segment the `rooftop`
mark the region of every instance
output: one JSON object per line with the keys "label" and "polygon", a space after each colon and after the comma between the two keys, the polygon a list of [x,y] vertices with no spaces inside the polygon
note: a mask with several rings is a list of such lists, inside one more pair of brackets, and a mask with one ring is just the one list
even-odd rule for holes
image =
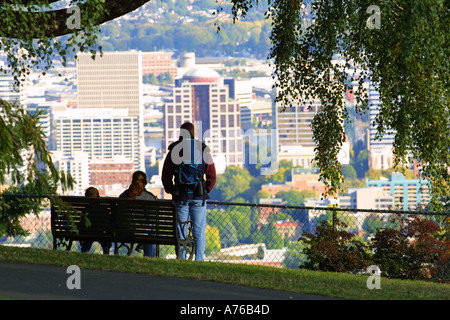
{"label": "rooftop", "polygon": [[217,81],[220,77],[220,76],[217,72],[210,68],[202,66],[201,66],[191,69],[184,74],[183,78],[192,82],[213,82]]}

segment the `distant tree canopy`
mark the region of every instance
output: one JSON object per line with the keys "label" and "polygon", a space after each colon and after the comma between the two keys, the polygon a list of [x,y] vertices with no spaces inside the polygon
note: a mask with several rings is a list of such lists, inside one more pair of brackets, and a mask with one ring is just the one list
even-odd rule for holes
{"label": "distant tree canopy", "polygon": [[[277,102],[288,108],[294,105],[308,105],[311,98],[320,98],[322,107],[311,122],[316,146],[315,160],[321,171],[321,178],[329,187],[328,194],[337,194],[344,177],[337,156],[341,148],[345,132],[344,124],[350,115],[345,107],[344,94],[348,89],[353,91],[358,106],[357,113],[363,113],[367,110],[368,98],[362,84],[369,79],[378,87],[381,102],[380,111],[375,121],[379,136],[390,130],[395,131],[394,152],[396,165],[402,165],[413,159],[421,163],[423,177],[432,181],[433,208],[439,196],[450,194],[450,182],[448,170],[450,166],[450,151],[449,64],[450,2],[446,0],[387,0],[373,6],[373,0],[306,0],[302,1],[282,0],[231,0],[231,11],[236,20],[245,18],[258,5],[267,5],[266,18],[273,24],[270,37],[272,48],[268,57],[273,62],[277,91]],[[61,56],[63,63],[70,52],[85,51],[97,52],[98,25],[137,9],[149,0],[73,0],[69,5],[81,10],[69,10],[57,0],[5,0],[0,4],[0,49],[7,54],[8,64],[18,82],[22,81],[32,67],[44,72],[52,67],[54,56]],[[224,7],[229,8],[229,3],[224,1]],[[166,0],[170,6],[175,2]],[[0,168],[0,175],[6,172]],[[67,35],[62,41],[61,35]]]}

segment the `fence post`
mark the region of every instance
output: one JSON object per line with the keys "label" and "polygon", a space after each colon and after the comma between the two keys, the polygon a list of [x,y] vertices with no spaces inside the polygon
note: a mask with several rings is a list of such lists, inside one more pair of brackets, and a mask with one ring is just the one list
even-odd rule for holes
{"label": "fence post", "polygon": [[337,231],[336,230],[336,211],[334,210],[332,210],[332,222],[333,230]]}

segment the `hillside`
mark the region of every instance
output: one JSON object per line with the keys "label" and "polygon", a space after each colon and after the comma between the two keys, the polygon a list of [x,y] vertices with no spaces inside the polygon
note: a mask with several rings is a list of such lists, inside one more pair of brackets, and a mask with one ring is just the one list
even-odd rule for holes
{"label": "hillside", "polygon": [[271,46],[269,38],[271,29],[270,21],[264,18],[265,8],[262,4],[248,16],[238,21],[233,22],[231,11],[231,5],[227,3],[223,4],[223,8],[219,8],[215,0],[206,0],[196,1],[178,0],[176,1],[151,1],[139,9],[125,16],[105,24],[101,28],[102,39],[101,43],[104,51],[116,51],[137,50],[146,51],[165,50],[177,52],[196,52],[197,57],[210,56],[245,56],[266,59]]}

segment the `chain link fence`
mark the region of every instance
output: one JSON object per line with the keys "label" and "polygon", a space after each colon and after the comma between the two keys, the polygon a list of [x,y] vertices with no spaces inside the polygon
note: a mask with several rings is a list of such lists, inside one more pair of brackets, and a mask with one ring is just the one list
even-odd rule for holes
{"label": "chain link fence", "polygon": [[[440,226],[442,236],[448,240],[449,232],[450,213],[350,209],[341,209],[333,207],[298,207],[278,205],[263,205],[219,202],[209,201],[207,205],[207,216],[205,260],[210,261],[233,263],[241,263],[288,268],[296,268],[307,259],[302,252],[302,242],[298,240],[303,236],[309,234],[315,234],[320,223],[327,220],[331,226],[342,228],[364,242],[369,243],[380,229],[390,228],[401,231],[407,227],[412,217],[422,217]],[[27,236],[18,236],[13,238],[4,236],[0,239],[0,245],[41,248],[52,249],[52,238],[50,222],[50,208],[46,208],[38,214],[30,214],[22,218],[20,222],[24,229],[29,231]],[[173,246],[158,246],[160,257],[175,258],[175,250]],[[95,253],[103,252],[99,244],[95,243],[91,251]],[[77,242],[71,250],[80,250],[80,246]],[[142,255],[142,253],[133,252],[132,255]],[[445,268],[448,274],[449,267],[448,262]]]}

